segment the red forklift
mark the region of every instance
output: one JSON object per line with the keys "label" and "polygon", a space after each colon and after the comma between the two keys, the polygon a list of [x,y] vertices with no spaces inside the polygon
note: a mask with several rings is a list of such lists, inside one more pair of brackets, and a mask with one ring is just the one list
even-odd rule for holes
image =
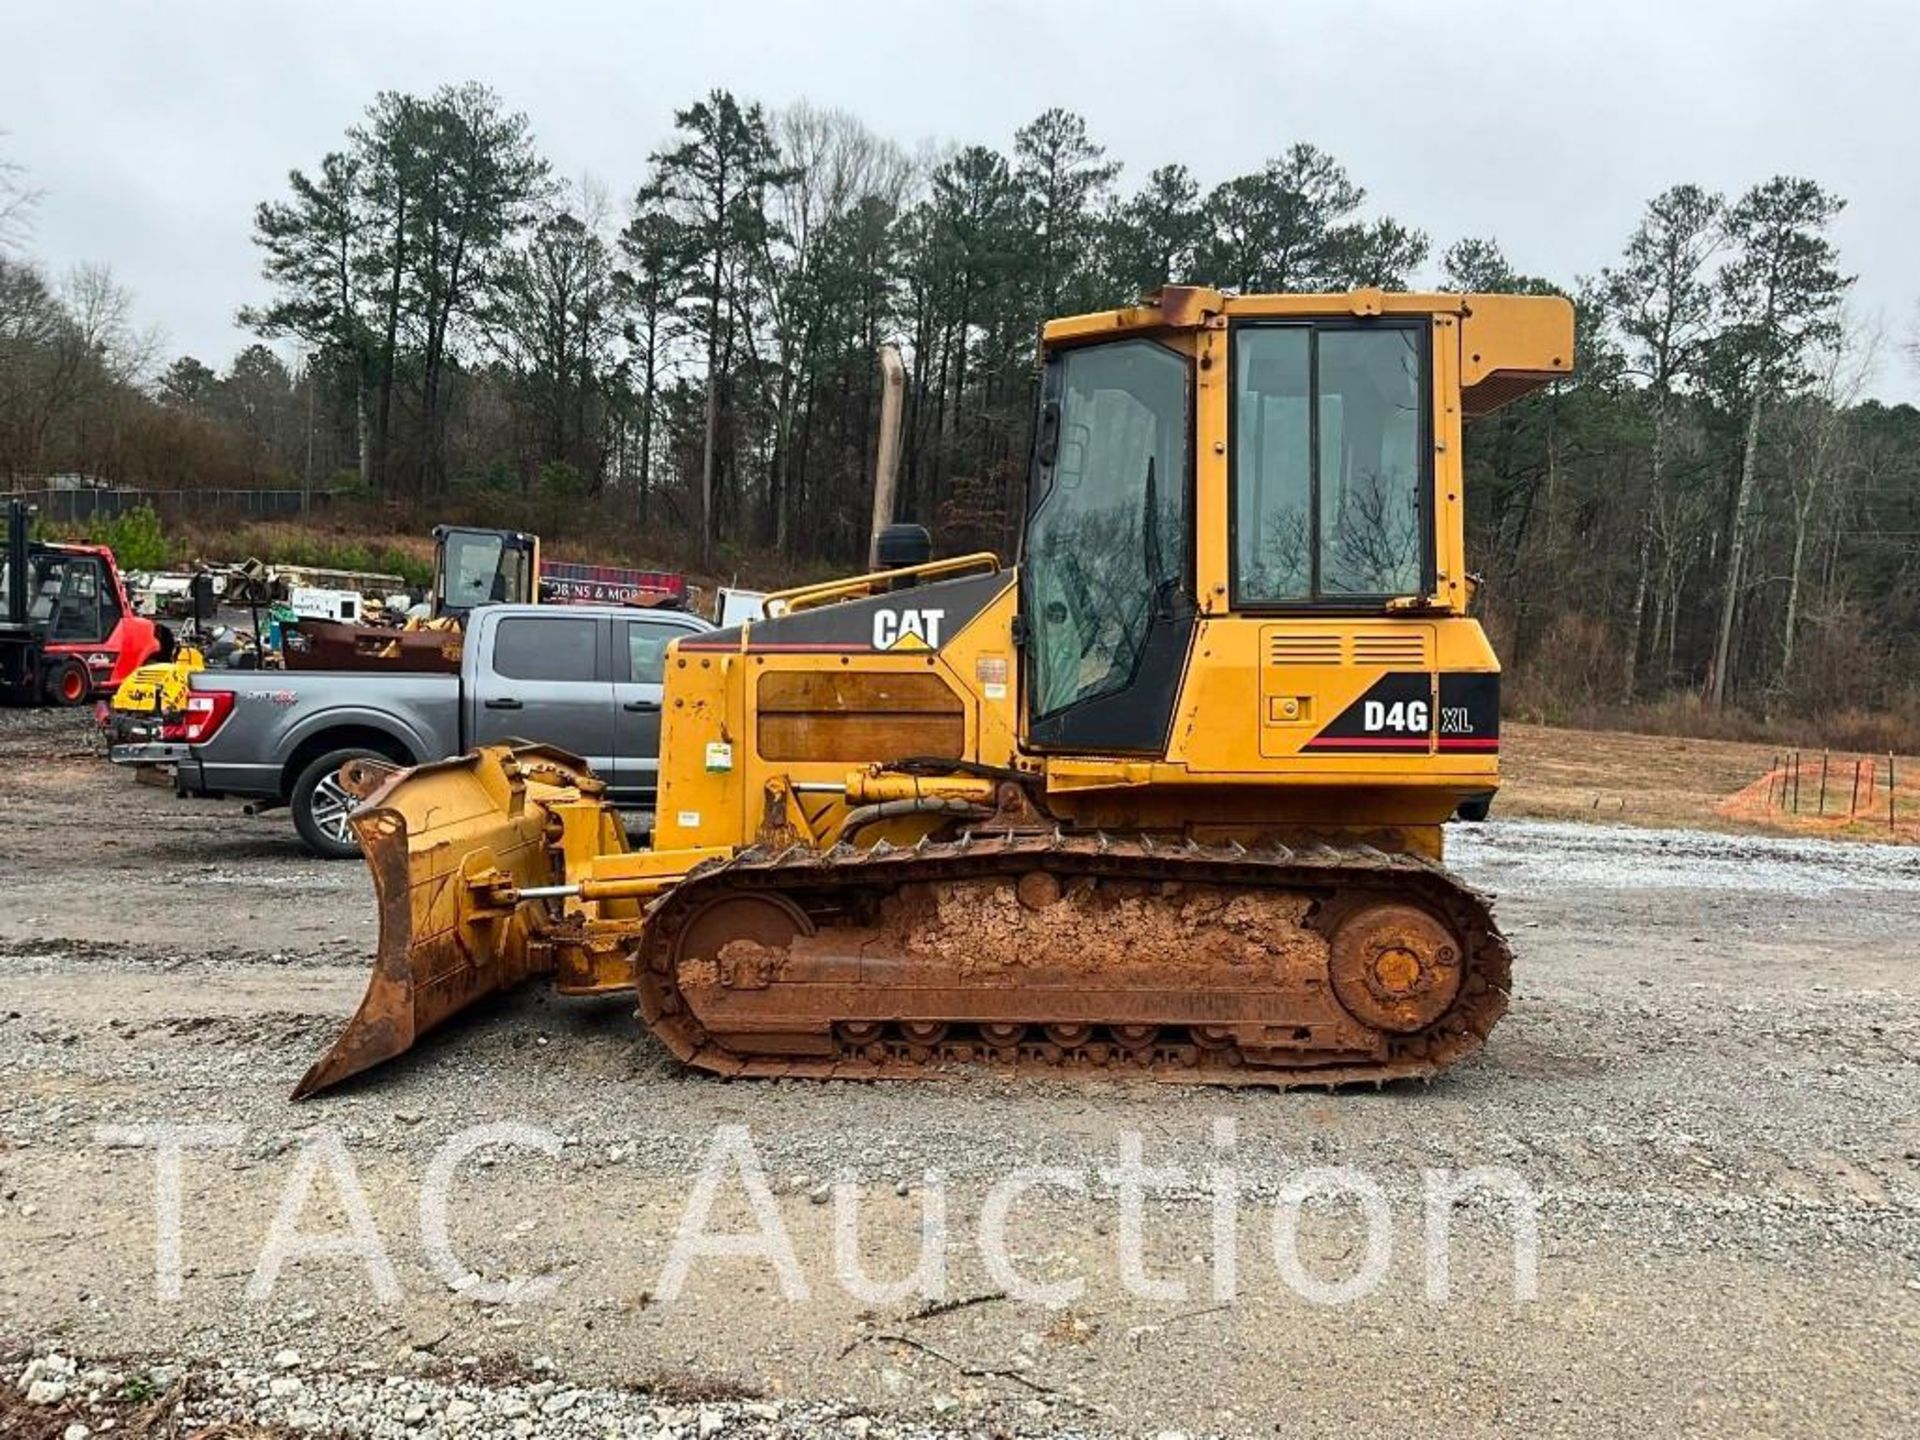
{"label": "red forklift", "polygon": [[76,706],[110,696],[125,677],[154,657],[162,649],[162,638],[154,622],[134,612],[111,550],[103,546],[34,542],[30,537],[33,508],[18,500],[8,500],[7,548],[0,560],[0,590],[6,605],[0,617],[0,699],[11,704]]}

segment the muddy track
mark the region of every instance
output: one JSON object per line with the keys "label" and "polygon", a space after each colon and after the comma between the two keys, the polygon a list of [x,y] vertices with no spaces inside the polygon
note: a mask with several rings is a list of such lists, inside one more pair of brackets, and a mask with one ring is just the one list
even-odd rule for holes
{"label": "muddy track", "polygon": [[[1256,850],[1106,837],[1008,834],[872,850],[752,852],[704,868],[656,906],[638,961],[643,1018],[684,1061],[715,1073],[757,1077],[912,1078],[949,1065],[987,1064],[1001,1070],[1135,1073],[1210,1084],[1324,1086],[1430,1077],[1476,1053],[1507,1006],[1511,954],[1484,899],[1432,863],[1367,847]],[[718,906],[743,897],[788,903],[817,942],[858,956],[862,980],[805,989],[791,982],[802,961],[791,946],[763,957],[781,977],[758,985],[843,1009],[794,1015],[795,1026],[833,1027],[829,1054],[753,1053],[754,1030],[715,1036],[724,1024],[689,991],[693,975],[712,999],[728,1000],[715,958],[738,961],[736,942],[716,957],[688,929]],[[1334,1000],[1328,950],[1329,918],[1362,906],[1411,904],[1441,919],[1466,952],[1446,946],[1453,1000],[1409,1034],[1363,1028]],[[869,998],[884,967],[916,975],[922,985]],[[1290,1031],[1286,1050],[1255,1050],[1256,1034]],[[904,1025],[889,1020],[891,1006],[934,1005]],[[1074,900],[1124,893],[1118,906],[1062,903]],[[1037,879],[1047,895],[1038,907],[1021,898]],[[843,975],[848,965],[828,960],[814,970]],[[956,1009],[943,1013],[930,995],[948,996]],[[758,1006],[760,1029],[779,1008]],[[1265,912],[1236,918],[1232,910],[1251,906]],[[891,910],[878,931],[867,918]]]}

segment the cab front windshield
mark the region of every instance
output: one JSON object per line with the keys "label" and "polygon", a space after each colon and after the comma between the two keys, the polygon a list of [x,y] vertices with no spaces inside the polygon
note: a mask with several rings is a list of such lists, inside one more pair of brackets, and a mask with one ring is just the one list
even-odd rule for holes
{"label": "cab front windshield", "polygon": [[519,572],[526,563],[522,553],[508,550],[504,535],[480,531],[451,531],[445,536],[442,582],[437,608],[440,612],[464,612],[482,604],[519,602],[527,599],[527,584]]}
{"label": "cab front windshield", "polygon": [[1156,614],[1171,604],[1184,573],[1188,471],[1188,364],[1183,356],[1155,342],[1142,340],[1101,345],[1065,353],[1049,363],[1041,467],[1023,555],[1030,633],[1034,715],[1041,718],[1129,686]]}

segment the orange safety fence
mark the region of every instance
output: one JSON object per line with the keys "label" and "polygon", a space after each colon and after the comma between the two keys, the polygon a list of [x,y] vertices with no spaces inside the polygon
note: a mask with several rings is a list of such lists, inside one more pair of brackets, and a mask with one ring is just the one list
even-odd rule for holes
{"label": "orange safety fence", "polygon": [[1802,750],[1782,752],[1764,774],[1723,800],[1715,809],[1726,818],[1784,828],[1920,841],[1920,759],[1885,754],[1864,755]]}

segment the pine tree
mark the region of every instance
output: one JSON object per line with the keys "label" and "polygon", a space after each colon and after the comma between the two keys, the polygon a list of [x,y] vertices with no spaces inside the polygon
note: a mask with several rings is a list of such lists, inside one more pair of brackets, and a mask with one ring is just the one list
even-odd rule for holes
{"label": "pine tree", "polygon": [[753,303],[751,276],[753,259],[767,244],[773,223],[763,206],[767,190],[783,174],[763,110],[757,104],[742,107],[728,91],[714,90],[704,100],[676,113],[677,142],[651,156],[651,176],[640,193],[643,206],[660,206],[678,222],[690,267],[699,273],[698,292],[705,313],[698,323],[706,352],[705,415],[699,497],[699,552],[702,566],[711,565],[716,524],[715,503],[719,485],[732,473],[722,468],[720,423],[722,402],[737,351],[749,343]]}
{"label": "pine tree", "polygon": [[1725,226],[1732,255],[1719,277],[1719,294],[1729,324],[1715,342],[1717,357],[1745,409],[1745,425],[1729,520],[1729,541],[1722,579],[1719,619],[1708,692],[1715,706],[1726,702],[1732,672],[1735,631],[1751,542],[1749,531],[1763,410],[1770,400],[1809,381],[1808,357],[1816,345],[1834,343],[1840,334],[1838,311],[1853,278],[1838,272],[1836,251],[1826,231],[1845,203],[1806,178],[1779,176],[1752,188],[1727,212]]}

